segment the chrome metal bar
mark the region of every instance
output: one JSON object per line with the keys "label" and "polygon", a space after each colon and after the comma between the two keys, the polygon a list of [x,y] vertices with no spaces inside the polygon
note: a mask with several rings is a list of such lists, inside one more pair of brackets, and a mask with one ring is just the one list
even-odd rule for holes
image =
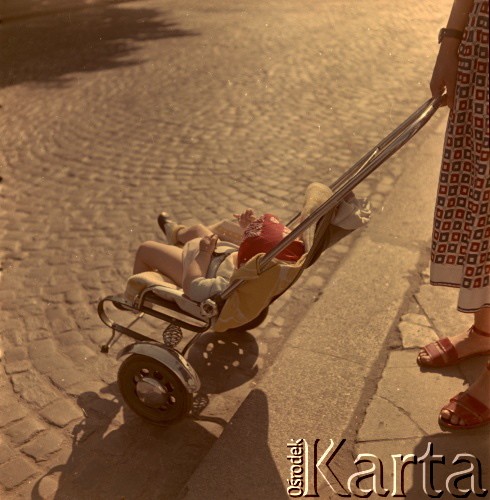
{"label": "chrome metal bar", "polygon": [[433,99],[430,99],[425,102],[403,122],[387,136],[383,139],[348,170],[342,174],[342,176],[333,183],[330,187],[334,192],[342,182],[365,163],[376,151],[384,148],[398,136],[403,131],[415,121],[422,112],[432,104]]}
{"label": "chrome metal bar", "polygon": [[[333,195],[297,226],[277,245],[260,259],[259,272],[264,270],[271,260],[275,257],[307,229],[337,205],[350,191],[367,177],[405,144],[422,128],[438,109],[444,96],[440,96],[428,100],[421,106],[408,118],[374,148],[344,174],[334,185],[336,189]],[[245,280],[237,280],[228,286],[221,294],[221,299],[225,299]]]}
{"label": "chrome metal bar", "polygon": [[[366,166],[375,156],[379,151],[378,146],[372,150],[370,155],[366,155],[362,158],[366,160],[361,163],[361,161],[357,162],[354,166],[349,169],[349,173],[352,174],[355,170],[360,170]],[[302,212],[298,212],[286,225],[289,227],[298,219]],[[335,192],[336,188],[339,184],[340,179],[339,179],[330,186],[329,186],[332,191]]]}

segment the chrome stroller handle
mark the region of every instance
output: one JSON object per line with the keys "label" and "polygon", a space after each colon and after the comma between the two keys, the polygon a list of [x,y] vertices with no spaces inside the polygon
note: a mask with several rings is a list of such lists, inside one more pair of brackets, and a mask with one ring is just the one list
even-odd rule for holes
{"label": "chrome stroller handle", "polygon": [[[430,98],[425,102],[394,130],[367,153],[330,186],[333,192],[332,196],[297,226],[280,243],[261,258],[259,265],[259,271],[263,271],[268,264],[307,229],[336,206],[351,190],[366,178],[405,144],[427,123],[441,105],[446,95]],[[237,280],[231,284],[221,293],[220,298],[224,301],[244,280]]]}
{"label": "chrome stroller handle", "polygon": [[394,130],[359,160],[330,186],[335,193],[346,180],[357,171],[361,169],[381,151],[386,150],[389,154],[384,159],[384,161],[397,151],[421,129],[433,115],[441,105],[446,95],[445,94],[430,99],[425,102],[403,122]]}

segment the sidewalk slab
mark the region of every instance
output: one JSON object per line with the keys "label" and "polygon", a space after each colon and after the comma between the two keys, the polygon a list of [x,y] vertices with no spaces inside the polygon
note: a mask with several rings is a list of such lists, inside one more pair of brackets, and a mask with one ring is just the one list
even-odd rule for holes
{"label": "sidewalk slab", "polygon": [[[238,498],[284,498],[291,465],[286,458],[288,441],[302,438],[311,443],[318,438],[325,447],[331,438],[336,442],[355,433],[362,423],[365,404],[363,400],[365,391],[371,391],[384,365],[387,336],[393,331],[406,307],[407,298],[420,281],[419,261],[429,239],[442,142],[442,124],[446,116],[441,112],[414,141],[415,147],[408,148],[390,161],[406,167],[381,211],[376,214],[349,254],[328,283],[318,301],[309,309],[287,341],[286,345],[255,391],[251,393],[181,493],[185,499]],[[344,480],[356,470],[349,452],[335,459],[340,478]],[[322,483],[322,498],[328,498],[335,493],[326,483]],[[261,415],[256,415],[257,399],[261,400]]]}
{"label": "sidewalk slab", "polygon": [[[423,457],[432,442],[433,454],[444,456],[445,463],[435,465],[433,469],[433,483],[435,488],[442,491],[440,498],[455,498],[446,485],[448,476],[466,467],[453,465],[454,458],[461,453],[473,455],[482,465],[482,485],[488,489],[490,485],[488,475],[490,460],[490,435],[487,428],[455,433],[442,432],[438,424],[439,411],[453,396],[466,389],[467,385],[474,381],[484,368],[486,361],[485,357],[471,359],[458,365],[439,370],[422,370],[414,364],[419,348],[445,335],[453,334],[468,327],[471,322],[471,316],[454,313],[458,290],[431,286],[422,283],[420,290],[413,293],[412,302],[417,302],[423,314],[404,315],[399,326],[403,349],[391,352],[374,397],[367,410],[366,417],[357,435],[356,454],[373,454],[381,460],[386,470],[384,486],[393,493],[402,480],[394,472],[394,455]],[[424,482],[423,463],[408,466],[403,475],[404,492],[409,499],[429,498],[430,491]],[[467,479],[458,486],[461,490],[472,487]],[[371,498],[384,498],[375,493]],[[416,329],[417,337],[412,334]]]}

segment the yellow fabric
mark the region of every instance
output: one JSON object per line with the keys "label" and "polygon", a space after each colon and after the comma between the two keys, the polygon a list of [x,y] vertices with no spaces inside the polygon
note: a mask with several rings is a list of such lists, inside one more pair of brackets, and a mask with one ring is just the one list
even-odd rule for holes
{"label": "yellow fabric", "polygon": [[[302,265],[307,255],[307,251],[297,262],[293,263],[273,259],[264,271],[260,275],[258,271],[260,260],[265,254],[258,254],[234,272],[230,281],[239,280],[245,280],[228,298],[214,326],[215,332],[221,332],[239,327],[253,320],[269,305],[273,298],[281,294],[287,289],[300,273]],[[319,183],[313,183],[308,187],[305,197],[305,201],[300,220],[303,220],[330,197],[332,192],[329,188]],[[311,247],[315,229],[315,223],[303,234],[302,238],[308,251]]]}
{"label": "yellow fabric", "polygon": [[[305,199],[300,218],[300,223],[305,219],[327,200],[331,197],[333,193],[329,187],[317,182],[313,182],[307,188],[305,194]],[[312,246],[314,238],[316,224],[312,224],[303,234],[302,239],[305,244],[306,250],[309,251]]]}
{"label": "yellow fabric", "polygon": [[215,332],[221,332],[242,326],[257,317],[264,308],[268,306],[272,299],[285,291],[301,271],[301,266],[306,254],[301,257],[296,263],[287,263],[274,259],[262,273],[258,274],[260,259],[266,254],[260,254],[255,256],[245,264],[235,271],[231,281],[241,279],[246,280],[228,298],[214,326]]}

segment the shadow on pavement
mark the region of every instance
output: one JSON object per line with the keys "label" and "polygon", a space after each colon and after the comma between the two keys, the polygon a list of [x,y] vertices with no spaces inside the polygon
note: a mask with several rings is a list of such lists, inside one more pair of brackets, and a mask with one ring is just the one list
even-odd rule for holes
{"label": "shadow on pavement", "polygon": [[133,8],[125,5],[114,5],[96,6],[80,10],[63,12],[0,25],[0,57],[2,69],[0,73],[0,88],[23,83],[34,83],[55,86],[64,86],[76,78],[72,73],[81,72],[92,72],[137,64],[141,62],[136,56],[141,42],[174,37],[195,36],[196,32],[181,29],[174,23],[164,19],[161,12],[146,8]]}
{"label": "shadow on pavement", "polygon": [[[37,500],[44,498],[42,481],[57,480],[57,490],[50,498],[61,500],[85,498],[96,499],[121,498],[169,499],[175,498],[197,465],[207,452],[216,438],[201,426],[189,419],[167,428],[148,424],[123,407],[124,421],[121,425],[111,427],[111,423],[121,409],[116,383],[112,384],[102,391],[107,394],[102,397],[92,392],[83,393],[78,399],[79,406],[83,408],[86,418],[73,429],[73,446],[71,454],[66,462],[53,468],[34,486],[31,498]],[[105,399],[111,392],[113,399]]]}
{"label": "shadow on pavement", "polygon": [[[203,466],[197,469],[188,485],[182,492],[182,497],[188,500],[229,499],[235,498],[244,499],[252,498],[258,500],[277,500],[290,498],[285,491],[286,480],[282,478],[278,470],[269,446],[269,408],[266,394],[258,388],[251,391],[240,407],[240,411],[233,418],[232,425],[226,427],[218,442],[212,449],[206,458]],[[203,483],[207,485],[205,490],[201,490]],[[288,452],[285,446],[285,457]]]}
{"label": "shadow on pavement", "polygon": [[[73,446],[71,454],[66,463],[53,468],[33,488],[32,499],[37,500],[43,499],[41,483],[49,477],[56,480],[58,485],[54,498],[60,500],[79,498],[133,498],[158,499],[175,498],[215,440],[215,436],[190,417],[170,427],[159,427],[148,423],[134,414],[122,403],[116,381],[102,390],[100,395],[93,392],[87,392],[80,395],[77,402],[87,417],[73,429]],[[208,394],[226,391],[251,379],[258,372],[255,364],[258,354],[258,346],[253,336],[247,332],[235,332],[226,334],[209,333],[202,335],[189,351],[189,360],[201,377],[202,388],[192,413],[196,420],[213,422],[224,427],[227,423],[223,418],[199,415],[209,402]],[[118,416],[122,408],[124,416]]]}
{"label": "shadow on pavement", "polygon": [[239,386],[253,378],[257,374],[258,370],[256,363],[259,354],[258,345],[253,335],[247,332],[231,332],[220,333],[209,332],[201,335],[188,351],[187,358],[200,377],[201,383],[201,392],[209,394],[221,393]]}
{"label": "shadow on pavement", "polygon": [[[419,459],[424,458],[423,464],[411,465],[407,467],[413,467],[413,483],[406,492],[406,498],[412,500],[419,500],[423,498],[438,498],[445,499],[482,497],[481,488],[489,488],[489,477],[490,453],[488,429],[482,429],[456,433],[444,433],[426,436],[418,443],[413,452]],[[458,464],[454,459],[459,455],[462,460]],[[467,462],[469,454],[476,459]],[[460,476],[461,480],[454,483],[456,476]],[[464,476],[460,474],[465,471],[471,471]],[[481,468],[477,466],[479,461]],[[430,461],[434,462],[430,466]]]}
{"label": "shadow on pavement", "polygon": [[223,418],[203,415],[202,413],[209,404],[209,395],[223,393],[244,384],[254,378],[258,371],[256,364],[259,353],[258,345],[253,335],[245,331],[231,331],[223,333],[208,332],[201,335],[191,347],[186,356],[198,375],[201,382],[201,389],[194,399],[191,415],[197,420],[214,422],[224,427],[227,423]]}

